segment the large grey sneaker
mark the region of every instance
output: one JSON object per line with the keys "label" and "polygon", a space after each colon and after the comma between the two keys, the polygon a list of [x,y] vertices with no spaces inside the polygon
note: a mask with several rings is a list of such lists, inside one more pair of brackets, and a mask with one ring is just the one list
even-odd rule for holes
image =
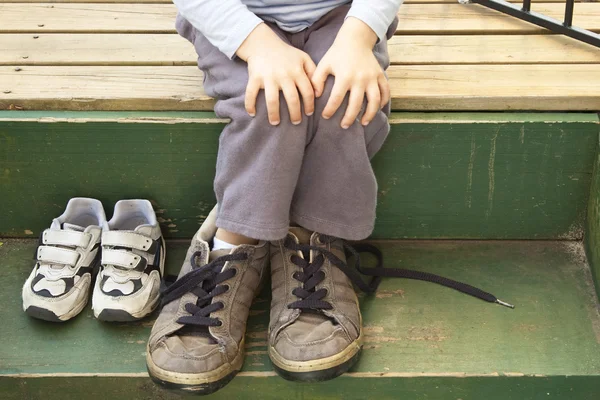
{"label": "large grey sneaker", "polygon": [[269,356],[279,374],[286,379],[301,381],[319,381],[333,378],[347,371],[358,360],[363,342],[362,323],[358,300],[348,275],[352,275],[346,263],[344,245],[341,240],[311,232],[301,228],[291,228],[286,240],[272,242],[271,259],[272,300],[269,331]]}
{"label": "large grey sneaker", "polygon": [[164,271],[165,255],[165,246],[153,207],[148,200],[122,200],[116,203],[113,218],[105,225],[102,235],[102,256],[100,272],[97,277],[92,299],[92,307],[96,318],[105,321],[131,321],[138,320],[148,315],[158,306],[160,297],[160,288]]}
{"label": "large grey sneaker", "polygon": [[[400,268],[383,268],[383,254],[375,246],[365,243],[351,246],[341,239],[308,231],[299,227],[293,227],[285,239],[271,243],[271,264],[272,298],[268,342],[269,356],[277,372],[286,379],[298,381],[321,381],[336,377],[349,370],[358,361],[363,341],[362,320],[356,295],[352,284],[367,294],[374,294],[383,277],[390,277],[414,279],[436,283],[489,302],[512,308],[515,306],[498,299],[493,295],[470,285],[430,273]],[[359,253],[372,253],[377,260],[375,266],[367,268],[360,265]],[[346,254],[351,254],[353,261],[352,267],[347,264]],[[371,277],[369,282],[364,281],[361,274]]]}
{"label": "large grey sneaker", "polygon": [[209,243],[216,233],[216,207],[210,214],[193,239],[177,281],[165,291],[163,301],[164,306],[151,332],[147,348],[147,367],[151,378],[156,382],[172,389],[179,389],[200,394],[209,394],[225,386],[242,367],[244,359],[244,338],[249,310],[253,299],[259,290],[269,262],[269,242],[260,242],[257,246],[241,245],[231,250],[210,251]]}
{"label": "large grey sneaker", "polygon": [[53,220],[50,228],[43,231],[36,255],[36,263],[22,290],[23,310],[32,317],[55,322],[66,321],[80,313],[87,304],[95,267],[99,260],[99,250],[102,227],[106,222],[105,212],[100,201],[87,198],[73,198],[68,203],[64,213]]}

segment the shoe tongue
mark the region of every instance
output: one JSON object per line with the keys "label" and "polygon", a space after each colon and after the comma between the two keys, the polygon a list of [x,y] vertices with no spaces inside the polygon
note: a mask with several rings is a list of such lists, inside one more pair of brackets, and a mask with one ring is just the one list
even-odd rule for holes
{"label": "shoe tongue", "polygon": [[[188,325],[180,329],[179,334],[182,338],[182,341],[188,341],[195,346],[200,345],[209,345],[217,343],[215,339],[211,336],[209,331],[207,327],[193,326]],[[214,250],[209,253],[209,262],[213,261],[223,256],[227,255],[231,253],[233,249],[220,249],[218,250]]]}
{"label": "shoe tongue", "polygon": [[310,240],[313,233],[314,232],[301,227],[291,227],[289,230],[290,234],[291,233],[298,239],[300,244],[310,244]]}
{"label": "shoe tongue", "polygon": [[66,222],[62,224],[62,228],[63,230],[67,230],[83,232],[85,229],[84,227]]}
{"label": "shoe tongue", "polygon": [[214,250],[210,252],[209,257],[209,262],[212,261],[216,260],[216,259],[226,255],[229,255],[233,249],[220,249],[218,250]]}

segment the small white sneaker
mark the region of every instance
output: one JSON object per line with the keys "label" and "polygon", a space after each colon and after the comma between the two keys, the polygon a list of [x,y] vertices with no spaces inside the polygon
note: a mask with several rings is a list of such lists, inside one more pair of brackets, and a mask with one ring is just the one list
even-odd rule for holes
{"label": "small white sneaker", "polygon": [[106,224],[105,212],[100,201],[87,198],[73,198],[68,202],[65,212],[53,221],[50,228],[42,232],[36,255],[37,261],[33,270],[23,287],[22,294],[24,311],[30,316],[48,321],[59,322],[68,320],[81,312],[87,303],[95,266],[99,260],[99,250],[102,226]]}
{"label": "small white sneaker", "polygon": [[157,219],[151,204],[146,200],[122,200],[116,203],[113,218],[105,225],[102,235],[102,259],[92,298],[92,307],[96,318],[105,321],[132,321],[140,319],[151,313],[159,304],[161,281],[164,273],[165,245]]}

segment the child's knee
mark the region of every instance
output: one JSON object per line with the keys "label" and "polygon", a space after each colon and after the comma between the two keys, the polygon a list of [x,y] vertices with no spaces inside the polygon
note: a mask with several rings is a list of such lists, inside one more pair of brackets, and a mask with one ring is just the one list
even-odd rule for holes
{"label": "child's knee", "polygon": [[[354,123],[349,129],[356,132],[363,132],[364,136],[364,143],[366,147],[369,158],[372,158],[381,147],[389,133],[389,124],[388,120],[389,110],[389,106],[387,106],[377,112],[375,116],[367,126],[362,126],[360,120],[366,108],[367,102],[365,98],[362,106],[361,111]],[[315,134],[319,135],[330,134],[337,140],[343,140],[344,136],[338,134],[342,132],[341,123],[346,111],[348,104],[348,94],[337,111],[332,117],[326,120],[320,117],[329,100],[335,81],[333,76],[329,76],[326,82],[322,96],[315,100],[315,106],[316,114],[319,118],[318,128]]]}

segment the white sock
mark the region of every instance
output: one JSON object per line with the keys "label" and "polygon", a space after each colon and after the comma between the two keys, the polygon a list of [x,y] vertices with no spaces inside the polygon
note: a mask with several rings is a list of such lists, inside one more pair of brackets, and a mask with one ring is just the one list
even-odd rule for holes
{"label": "white sock", "polygon": [[232,244],[219,239],[215,237],[213,240],[213,246],[212,250],[214,251],[215,250],[232,249],[237,247],[237,245]]}

